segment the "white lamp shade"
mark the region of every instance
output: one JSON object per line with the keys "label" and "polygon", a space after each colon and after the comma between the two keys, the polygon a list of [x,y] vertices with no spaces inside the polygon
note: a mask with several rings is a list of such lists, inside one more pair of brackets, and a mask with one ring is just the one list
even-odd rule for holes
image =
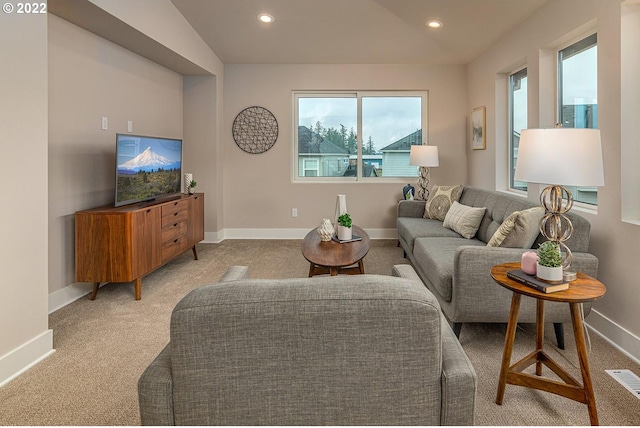
{"label": "white lamp shade", "polygon": [[412,145],[410,149],[410,160],[409,164],[414,166],[437,167],[439,166],[438,150],[438,146],[416,145]]}
{"label": "white lamp shade", "polygon": [[572,128],[554,128],[550,129],[526,129],[521,132],[514,180],[533,183],[571,186],[604,186],[604,178],[600,130],[596,129]]}

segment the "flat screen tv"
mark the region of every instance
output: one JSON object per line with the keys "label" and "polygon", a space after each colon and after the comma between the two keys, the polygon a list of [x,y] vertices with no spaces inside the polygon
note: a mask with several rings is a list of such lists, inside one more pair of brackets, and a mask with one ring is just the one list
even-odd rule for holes
{"label": "flat screen tv", "polygon": [[115,206],[119,206],[136,203],[168,198],[178,196],[181,192],[182,162],[182,140],[178,139],[164,138],[126,134],[116,134],[116,173]]}

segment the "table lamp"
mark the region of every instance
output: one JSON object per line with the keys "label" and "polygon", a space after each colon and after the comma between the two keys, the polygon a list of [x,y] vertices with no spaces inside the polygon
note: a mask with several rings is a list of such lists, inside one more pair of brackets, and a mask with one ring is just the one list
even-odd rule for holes
{"label": "table lamp", "polygon": [[426,200],[429,195],[428,185],[429,183],[429,167],[435,167],[439,166],[438,150],[438,146],[416,145],[412,145],[410,149],[410,165],[419,166],[418,173],[418,183],[417,200]]}
{"label": "table lamp", "polygon": [[566,272],[570,266],[572,261],[571,251],[564,242],[572,236],[573,226],[570,220],[565,214],[573,207],[573,196],[565,186],[604,186],[604,178],[600,130],[580,128],[554,128],[550,129],[526,129],[521,132],[514,180],[549,185],[540,193],[540,202],[545,212],[540,224],[540,231],[546,239],[557,242],[565,252],[563,267]]}

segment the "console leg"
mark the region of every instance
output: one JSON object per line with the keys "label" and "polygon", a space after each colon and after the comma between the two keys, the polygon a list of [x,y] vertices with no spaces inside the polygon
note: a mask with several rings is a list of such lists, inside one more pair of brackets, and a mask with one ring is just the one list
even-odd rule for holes
{"label": "console leg", "polygon": [[141,283],[142,278],[140,277],[138,278],[136,278],[134,282],[135,294],[135,300],[141,300]]}
{"label": "console leg", "polygon": [[95,300],[97,296],[98,291],[100,282],[94,282],[93,287],[92,294],[90,300]]}
{"label": "console leg", "polygon": [[194,260],[198,260],[197,249],[196,250],[196,246],[195,244],[192,248],[193,253],[194,257]]}
{"label": "console leg", "polygon": [[553,323],[558,348],[563,350],[565,349],[564,342],[564,337],[563,324],[561,323]]}

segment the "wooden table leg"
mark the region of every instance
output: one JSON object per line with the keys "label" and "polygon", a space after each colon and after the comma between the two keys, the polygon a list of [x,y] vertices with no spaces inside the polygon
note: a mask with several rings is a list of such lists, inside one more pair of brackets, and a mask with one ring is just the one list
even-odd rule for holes
{"label": "wooden table leg", "polygon": [[359,271],[360,274],[365,274],[364,266],[363,261],[364,260],[360,260],[358,263]]}
{"label": "wooden table leg", "polygon": [[[541,352],[543,348],[544,338],[544,300],[540,299],[537,299],[536,306],[536,348],[537,352]],[[536,375],[541,377],[542,373],[542,363],[539,359],[536,363]]]}
{"label": "wooden table leg", "polygon": [[514,292],[512,298],[510,313],[505,340],[505,345],[502,359],[500,376],[496,400],[496,404],[501,405],[503,401],[510,364],[514,340],[517,327],[517,321],[521,297],[519,293]]}
{"label": "wooden table leg", "polygon": [[591,380],[585,340],[582,320],[580,308],[580,303],[569,303],[571,311],[573,329],[575,338],[578,357],[580,365],[586,402],[588,409],[591,425],[599,425],[595,400],[594,392]]}
{"label": "wooden table leg", "polygon": [[198,258],[196,246],[195,244],[192,248],[193,256],[194,256],[194,260],[198,260]]}
{"label": "wooden table leg", "polygon": [[338,268],[336,267],[330,267],[330,275],[333,276],[337,276],[338,274]]}
{"label": "wooden table leg", "polygon": [[310,263],[309,274],[308,272],[308,277],[313,277],[315,268],[313,263]]}

